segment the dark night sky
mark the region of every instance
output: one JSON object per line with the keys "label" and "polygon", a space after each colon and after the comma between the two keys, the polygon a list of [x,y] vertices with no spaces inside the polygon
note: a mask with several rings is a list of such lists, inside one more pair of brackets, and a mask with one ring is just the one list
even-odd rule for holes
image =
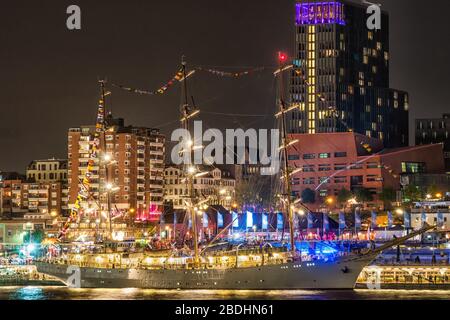
{"label": "dark night sky", "polygon": [[[68,127],[94,123],[98,97],[97,78],[107,76],[109,80],[144,89],[155,89],[168,80],[178,68],[181,55],[185,53],[190,63],[197,65],[228,66],[271,66],[275,64],[275,52],[279,50],[293,51],[294,31],[294,0],[170,0],[162,1],[146,0],[108,1],[104,0],[38,1],[15,0],[1,4],[0,19],[0,170],[24,171],[29,160],[54,156],[66,157],[66,134]],[[450,0],[432,0],[427,4],[413,0],[379,0],[390,14],[391,30],[391,86],[411,92],[411,121],[417,117],[437,117],[449,110],[447,102],[450,98],[450,29],[445,13],[450,11]],[[205,75],[194,77],[191,83],[197,103],[203,111],[216,112],[268,114],[274,110],[274,81],[269,72],[237,80],[223,79]],[[168,134],[177,124],[180,91],[178,85],[162,97],[137,96],[114,89],[111,104],[115,115],[126,118],[128,124],[159,127]],[[273,123],[272,116],[249,118],[217,117],[205,114],[203,118],[210,127],[266,126]],[[76,3],[82,10],[82,30],[73,32],[66,29],[66,7]]]}

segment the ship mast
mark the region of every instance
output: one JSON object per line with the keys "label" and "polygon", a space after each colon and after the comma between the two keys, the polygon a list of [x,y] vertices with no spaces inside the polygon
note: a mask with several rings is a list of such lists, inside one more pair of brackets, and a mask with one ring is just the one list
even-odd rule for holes
{"label": "ship mast", "polygon": [[286,107],[286,104],[284,98],[284,91],[283,72],[287,68],[285,63],[287,58],[285,54],[279,52],[278,57],[279,62],[278,79],[279,90],[278,97],[279,112],[276,116],[280,116],[282,140],[282,144],[281,148],[282,152],[284,171],[283,169],[284,191],[284,200],[285,208],[289,223],[290,241],[291,254],[295,258],[296,252],[294,233],[294,214],[292,198],[292,193],[290,179],[290,173],[288,159],[288,147],[294,143],[288,139],[286,120],[286,113],[291,109]]}
{"label": "ship mast", "polygon": [[[187,202],[187,212],[190,216],[192,225],[192,231],[194,251],[194,266],[197,267],[199,266],[200,257],[198,243],[197,213],[194,208],[194,178],[196,170],[192,162],[192,156],[194,141],[185,141],[183,152],[189,156],[189,161],[185,165],[184,171],[185,173],[188,193]],[[188,94],[186,64],[187,66],[184,55],[182,58],[182,68],[184,84],[183,88],[184,94],[183,98],[184,102],[181,107],[181,116],[182,114],[181,123],[186,133],[190,131],[189,120],[199,112],[195,110],[189,105]],[[183,158],[185,158],[183,153]]]}
{"label": "ship mast", "polygon": [[103,162],[103,168],[105,171],[107,198],[107,207],[108,215],[107,213],[108,225],[108,238],[111,242],[113,240],[112,221],[112,215],[111,211],[112,209],[111,192],[112,186],[110,182],[110,174],[108,166],[112,164],[111,158],[107,157],[106,150],[106,137],[105,133],[108,128],[107,127],[108,124],[106,119],[107,115],[106,96],[110,94],[110,92],[105,92],[105,86],[106,80],[99,80],[101,92],[101,99],[103,106],[103,116],[104,114],[103,123],[102,138],[101,149],[101,153],[100,162]]}
{"label": "ship mast", "polygon": [[105,97],[111,93],[105,93],[104,89],[106,81],[102,80],[100,81],[101,87],[101,97],[98,105],[96,123],[92,141],[88,140],[89,146],[88,157],[89,155],[88,165],[86,170],[78,185],[78,194],[75,202],[70,212],[70,217],[65,223],[57,238],[60,241],[67,233],[72,223],[76,222],[79,218],[83,203],[88,201],[88,209],[92,209],[90,201],[95,202],[100,210],[102,209],[101,204],[91,193],[91,182],[94,168],[100,160],[99,156],[101,151],[104,150],[104,146],[101,146],[101,138],[104,138],[105,128]]}

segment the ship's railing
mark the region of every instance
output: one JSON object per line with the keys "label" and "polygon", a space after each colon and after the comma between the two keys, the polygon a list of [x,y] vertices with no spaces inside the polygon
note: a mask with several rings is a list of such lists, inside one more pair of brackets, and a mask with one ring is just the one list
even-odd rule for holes
{"label": "ship's railing", "polygon": [[[174,270],[188,270],[194,268],[194,264],[192,258],[182,263],[172,262],[170,263],[166,260],[155,263],[144,263],[145,259],[125,262],[117,260],[105,260],[102,262],[95,262],[95,260],[80,260],[73,258],[57,258],[53,259],[42,259],[38,261],[58,265],[70,265],[89,268],[110,269],[128,269],[132,268],[147,269],[153,269],[157,270],[161,269]],[[264,265],[275,265],[282,264],[287,262],[287,258],[283,255],[275,256],[270,256],[266,253],[263,260],[262,255],[238,255],[238,264],[236,264],[236,256],[211,256],[207,258],[202,258],[200,265],[200,269],[229,269],[239,267],[239,268],[256,267]]]}
{"label": "ship's railing", "polygon": [[[46,258],[40,260],[44,262],[60,265],[71,265],[88,268],[121,269],[131,269],[135,268],[144,269],[151,269],[188,270],[194,268],[194,262],[192,257],[172,257],[162,256],[158,257],[145,255],[129,256],[125,256],[119,253],[112,254],[80,254],[63,256],[50,259]],[[278,265],[293,261],[290,254],[281,248],[272,248],[269,250],[264,250],[248,249],[214,252],[201,257],[200,269],[224,269],[237,268],[260,267],[264,265]],[[302,255],[301,262],[322,261],[330,260],[351,254],[347,252],[339,252],[334,255]]]}
{"label": "ship's railing", "polygon": [[[50,259],[42,259],[39,261],[60,265],[69,265],[78,266],[82,268],[111,269],[134,269],[161,270],[188,270],[195,269],[193,258],[185,258],[181,259],[173,258],[160,258],[148,257],[137,259],[120,259],[116,257],[109,259],[100,255],[95,258],[91,256],[86,260],[75,259],[74,257],[70,257]],[[246,268],[279,265],[284,264],[292,260],[289,255],[280,253],[264,254],[264,258],[261,254],[239,254],[238,258],[238,263],[236,263],[236,257],[235,253],[229,255],[201,257],[201,262],[197,267],[204,270],[213,269],[225,269]],[[302,256],[302,262],[308,262],[320,260],[317,256]],[[146,259],[154,259],[152,263],[146,263]]]}

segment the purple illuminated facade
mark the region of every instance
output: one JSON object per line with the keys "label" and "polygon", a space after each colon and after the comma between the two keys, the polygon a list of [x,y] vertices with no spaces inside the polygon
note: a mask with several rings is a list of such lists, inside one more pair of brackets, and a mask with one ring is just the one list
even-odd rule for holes
{"label": "purple illuminated facade", "polygon": [[344,4],[339,2],[331,1],[329,2],[318,2],[300,3],[296,4],[296,21],[297,25],[325,24],[336,24],[345,25]]}

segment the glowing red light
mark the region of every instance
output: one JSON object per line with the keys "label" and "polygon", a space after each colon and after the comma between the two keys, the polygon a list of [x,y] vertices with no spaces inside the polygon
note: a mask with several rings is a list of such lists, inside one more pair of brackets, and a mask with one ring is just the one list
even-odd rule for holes
{"label": "glowing red light", "polygon": [[287,55],[285,53],[279,52],[278,57],[280,62],[286,62],[287,58]]}

